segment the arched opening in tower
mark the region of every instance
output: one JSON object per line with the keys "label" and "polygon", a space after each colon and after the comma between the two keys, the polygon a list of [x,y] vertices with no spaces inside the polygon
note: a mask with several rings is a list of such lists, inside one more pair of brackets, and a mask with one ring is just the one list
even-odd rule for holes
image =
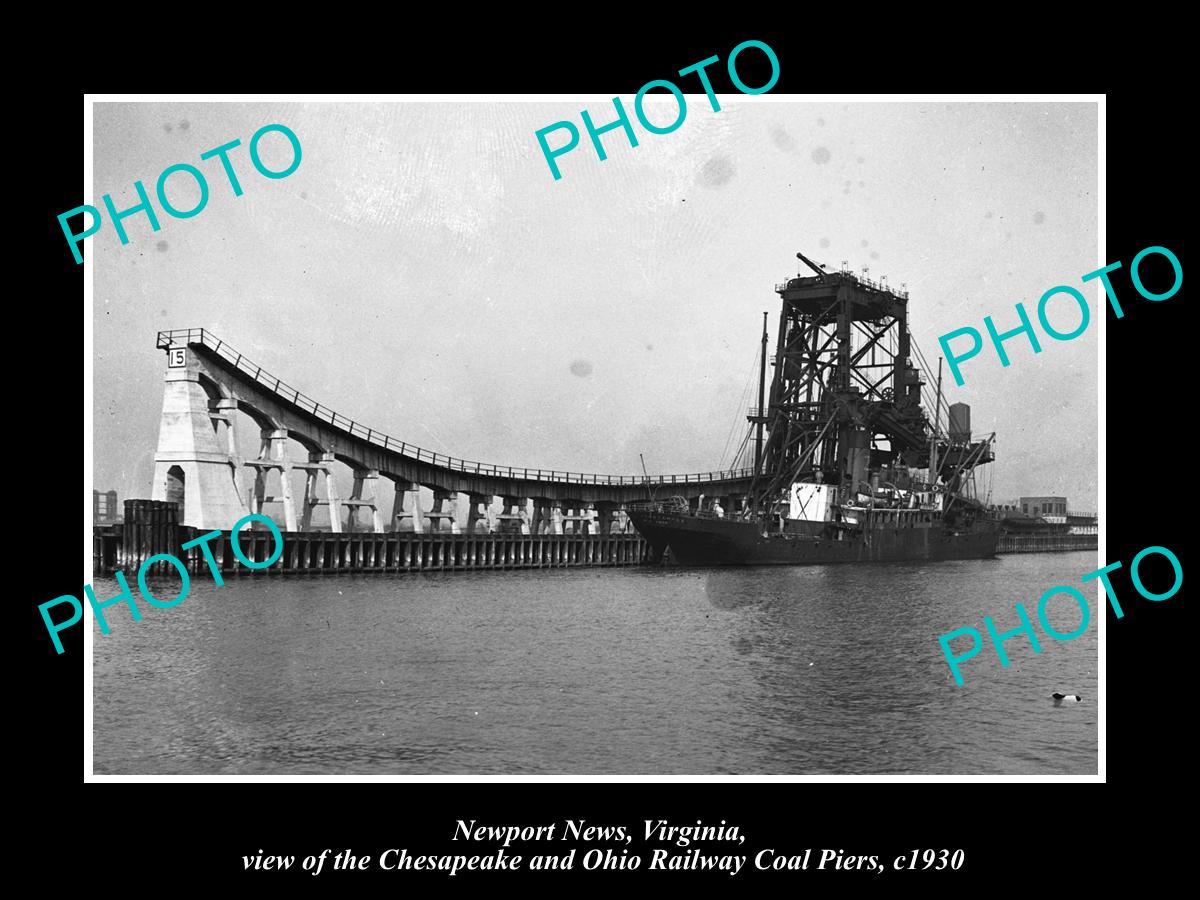
{"label": "arched opening in tower", "polygon": [[178,504],[178,516],[176,521],[185,522],[185,474],[182,468],[178,466],[173,466],[167,471],[166,480],[166,501]]}

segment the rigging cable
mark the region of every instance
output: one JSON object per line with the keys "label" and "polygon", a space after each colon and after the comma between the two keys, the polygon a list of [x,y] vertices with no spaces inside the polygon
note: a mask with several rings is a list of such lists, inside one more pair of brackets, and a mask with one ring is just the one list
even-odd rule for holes
{"label": "rigging cable", "polygon": [[[758,366],[762,350],[756,350],[738,408],[725,443],[720,460],[720,469],[725,470],[725,460],[739,421],[744,418],[754,378],[754,373]],[[731,463],[731,468],[736,462],[736,455]]]}
{"label": "rigging cable", "polygon": [[939,407],[934,421],[941,421],[941,411],[945,409],[947,425],[949,417],[949,406],[948,397],[943,393],[940,405],[933,396],[933,392],[927,389],[930,384],[934,382],[934,376],[931,368],[915,339],[910,334],[910,346],[915,352],[919,366],[926,377],[926,384],[922,386],[922,397],[927,408]]}

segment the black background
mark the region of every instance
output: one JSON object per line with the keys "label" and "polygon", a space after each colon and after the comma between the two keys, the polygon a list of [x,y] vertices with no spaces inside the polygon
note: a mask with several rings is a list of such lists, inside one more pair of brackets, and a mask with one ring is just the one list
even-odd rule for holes
{"label": "black background", "polygon": [[[78,865],[83,875],[145,888],[234,882],[341,890],[367,882],[397,890],[487,889],[522,880],[550,889],[596,879],[615,887],[638,881],[670,890],[699,885],[853,888],[944,885],[946,892],[981,886],[1040,890],[1136,864],[1173,837],[1166,816],[1193,760],[1181,731],[1191,718],[1184,664],[1192,634],[1184,620],[1188,584],[1168,602],[1139,599],[1128,580],[1128,561],[1146,545],[1166,545],[1189,570],[1183,518],[1190,512],[1191,385],[1182,368],[1189,352],[1186,288],[1161,304],[1143,300],[1130,285],[1127,265],[1144,246],[1166,245],[1187,268],[1182,228],[1187,144],[1175,126],[1181,102],[1152,63],[1088,75],[1079,65],[1088,47],[1072,48],[1063,66],[1032,65],[1015,75],[1021,46],[984,46],[899,67],[883,44],[843,35],[832,48],[813,34],[730,27],[707,36],[652,37],[639,29],[555,42],[535,40],[499,45],[404,38],[391,53],[360,57],[344,66],[301,56],[287,81],[266,86],[255,67],[226,68],[224,76],[143,82],[136,73],[92,80],[91,89],[180,93],[212,90],[599,93],[628,101],[642,84],[715,54],[723,61],[709,70],[717,93],[732,93],[722,64],[732,46],[749,37],[765,40],[781,59],[781,78],[771,93],[874,91],[1107,91],[1107,261],[1124,261],[1113,277],[1126,314],[1120,321],[1107,311],[1107,560],[1126,563],[1112,578],[1127,615],[1107,615],[1107,787],[1056,783],[604,784],[481,783],[164,785],[83,783],[82,627],[61,634],[68,652],[57,657],[35,607],[53,596],[81,593],[75,509],[90,502],[91,485],[80,483],[79,373],[84,357],[66,328],[82,301],[82,266],[76,266],[54,217],[84,202],[80,156],[83,94],[65,85],[28,103],[27,117],[38,129],[30,176],[14,186],[28,192],[8,246],[34,252],[30,265],[11,253],[20,284],[10,352],[11,389],[9,490],[10,570],[19,582],[10,599],[22,624],[23,654],[15,684],[21,719],[8,738],[17,753],[19,820],[46,865]],[[302,856],[328,848],[372,855],[401,846],[413,854],[465,852],[451,837],[457,818],[499,824],[547,824],[568,818],[628,826],[636,837],[630,851],[650,856],[639,840],[642,819],[739,824],[748,841],[733,853],[772,846],[786,853],[826,847],[890,859],[914,849],[964,848],[967,862],[959,872],[803,872],[722,874],[674,872],[471,874],[369,872],[324,874],[243,872],[241,856],[258,852]],[[767,80],[753,50],[739,58],[739,71],[750,86]],[[1153,559],[1142,574],[1148,587],[1162,589],[1166,565]],[[996,60],[995,74],[983,77],[971,59]]]}

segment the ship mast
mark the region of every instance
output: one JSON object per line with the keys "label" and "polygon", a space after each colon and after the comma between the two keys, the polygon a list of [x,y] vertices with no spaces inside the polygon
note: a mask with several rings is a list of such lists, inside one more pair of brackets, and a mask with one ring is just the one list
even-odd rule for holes
{"label": "ship mast", "polygon": [[768,331],[768,311],[763,311],[763,328],[761,340],[760,363],[760,381],[758,399],[758,408],[756,419],[755,475],[762,472],[763,430],[766,419],[765,408],[765,395]]}
{"label": "ship mast", "polygon": [[940,409],[942,386],[942,368],[943,358],[939,357],[937,389],[934,413],[934,421],[931,438],[930,459],[929,469],[931,487],[936,487],[938,470],[937,457],[937,444],[940,427]]}

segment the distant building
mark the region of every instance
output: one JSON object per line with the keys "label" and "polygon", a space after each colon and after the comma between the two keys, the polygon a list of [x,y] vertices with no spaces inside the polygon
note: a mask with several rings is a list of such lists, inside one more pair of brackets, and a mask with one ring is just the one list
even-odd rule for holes
{"label": "distant building", "polygon": [[1021,512],[1031,516],[1052,517],[1065,517],[1067,513],[1067,498],[1059,496],[1046,496],[1042,497],[1019,497],[1018,504]]}
{"label": "distant building", "polygon": [[113,490],[102,493],[97,490],[93,490],[93,524],[118,524],[122,522],[123,518],[118,509],[117,491]]}

